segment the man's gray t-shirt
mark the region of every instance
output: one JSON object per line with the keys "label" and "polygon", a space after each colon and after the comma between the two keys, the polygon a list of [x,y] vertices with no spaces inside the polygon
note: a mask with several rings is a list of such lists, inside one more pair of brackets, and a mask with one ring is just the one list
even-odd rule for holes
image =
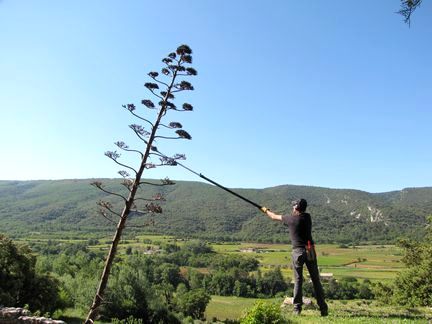
{"label": "man's gray t-shirt", "polygon": [[302,213],[298,215],[282,215],[282,222],[288,226],[292,245],[293,248],[297,248],[300,247],[305,248],[310,240],[312,245],[313,243],[312,237],[311,233],[312,225],[311,217],[309,213]]}

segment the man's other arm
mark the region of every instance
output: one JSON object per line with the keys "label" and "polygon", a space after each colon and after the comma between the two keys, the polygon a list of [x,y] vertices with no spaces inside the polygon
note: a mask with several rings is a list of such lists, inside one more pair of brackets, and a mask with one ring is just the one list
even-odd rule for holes
{"label": "man's other arm", "polygon": [[282,221],[282,215],[278,214],[275,213],[268,209],[267,209],[264,211],[267,216],[273,220],[280,221]]}

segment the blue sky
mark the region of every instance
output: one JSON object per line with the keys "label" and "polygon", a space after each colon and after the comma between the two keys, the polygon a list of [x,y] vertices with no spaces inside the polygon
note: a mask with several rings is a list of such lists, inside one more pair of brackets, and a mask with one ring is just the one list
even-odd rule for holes
{"label": "blue sky", "polygon": [[[127,103],[137,103],[150,96],[142,84],[148,81],[147,72],[161,68],[161,59],[181,44],[188,44],[194,51],[194,66],[200,74],[191,81],[196,88],[183,98],[194,105],[194,113],[172,113],[166,121],[180,121],[193,137],[192,141],[159,141],[158,148],[167,153],[186,153],[186,165],[229,187],[240,188],[259,188],[288,184],[357,189],[373,192],[397,190],[407,187],[432,186],[432,124],[432,2],[427,0],[414,14],[410,29],[396,13],[400,4],[397,0],[337,1],[197,1],[22,1],[2,0],[0,4],[0,118],[1,158],[0,179],[9,180],[117,177],[118,167],[102,154],[115,148],[114,141],[125,140],[130,146],[143,147],[134,138],[127,125],[136,122],[120,105]],[[144,177],[200,181],[196,176],[179,167],[149,169]],[[137,164],[138,160],[126,156],[127,163]]]}

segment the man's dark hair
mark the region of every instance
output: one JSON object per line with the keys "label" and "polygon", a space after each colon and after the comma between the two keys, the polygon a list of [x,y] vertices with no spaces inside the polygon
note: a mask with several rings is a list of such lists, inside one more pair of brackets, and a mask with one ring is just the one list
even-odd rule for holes
{"label": "man's dark hair", "polygon": [[297,210],[300,212],[305,212],[307,207],[307,202],[306,200],[302,198],[303,199],[299,199],[292,202],[292,206]]}

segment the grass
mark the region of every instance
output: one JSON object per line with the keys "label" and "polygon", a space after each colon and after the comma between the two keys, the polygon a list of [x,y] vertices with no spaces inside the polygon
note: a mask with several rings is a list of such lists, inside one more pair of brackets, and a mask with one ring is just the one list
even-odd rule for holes
{"label": "grass", "polygon": [[[238,319],[243,315],[244,311],[252,307],[255,303],[261,299],[254,298],[232,297],[216,296],[212,296],[211,300],[209,304],[206,309],[205,316],[207,320],[211,320],[215,318],[219,320],[232,319]],[[268,300],[274,302],[277,300],[281,303],[281,298],[277,299],[270,299]]]}
{"label": "grass", "polygon": [[[428,323],[432,318],[432,310],[429,308],[408,308],[382,305],[372,301],[355,300],[353,301],[329,301],[329,317],[320,317],[318,308],[304,310],[300,316],[293,316],[291,307],[287,306],[283,308],[284,315],[294,323],[396,323]],[[259,299],[255,299],[232,297],[213,296],[206,310],[205,315],[208,322],[215,318],[221,321],[228,319],[233,320],[239,319],[247,309],[251,308]],[[279,306],[282,302],[281,298],[264,299],[267,303],[275,303]]]}
{"label": "grass", "polygon": [[[300,316],[293,316],[291,307],[287,306],[282,309],[283,314],[293,323],[303,324],[306,323],[363,323],[367,324],[384,323],[394,324],[403,323],[422,323],[426,324],[432,322],[432,309],[424,307],[418,308],[408,308],[383,305],[373,301],[356,300],[350,301],[337,301],[329,300],[329,317],[320,317],[318,308],[310,309],[305,309]],[[260,299],[254,298],[228,297],[220,296],[213,296],[206,310],[205,315],[208,323],[215,319],[222,321],[227,319],[234,320],[241,318],[245,312],[253,306],[258,301],[262,300],[266,302],[281,305],[283,298]],[[62,319],[70,324],[78,323],[82,323],[85,317],[84,312],[73,309],[67,309],[62,312],[61,316],[56,318]],[[103,322],[97,321],[98,324],[106,324]]]}
{"label": "grass", "polygon": [[305,310],[300,317],[295,319],[297,323],[393,323],[428,323],[432,318],[432,313],[431,309],[425,308],[409,308],[383,305],[373,301],[368,301],[357,300],[353,301],[329,301],[329,316],[325,318],[320,317],[317,310]]}

